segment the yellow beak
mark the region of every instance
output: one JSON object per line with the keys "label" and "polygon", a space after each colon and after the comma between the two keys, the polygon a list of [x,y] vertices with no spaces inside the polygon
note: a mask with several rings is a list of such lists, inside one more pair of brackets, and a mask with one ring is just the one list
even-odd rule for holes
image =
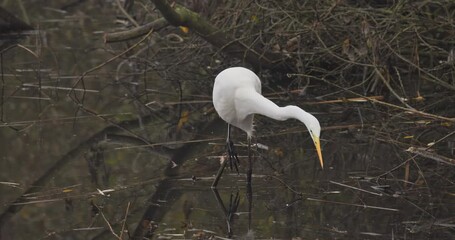
{"label": "yellow beak", "polygon": [[313,136],[313,140],[316,148],[320,163],[322,169],[324,167],[321,149],[320,142],[319,138],[315,136]]}

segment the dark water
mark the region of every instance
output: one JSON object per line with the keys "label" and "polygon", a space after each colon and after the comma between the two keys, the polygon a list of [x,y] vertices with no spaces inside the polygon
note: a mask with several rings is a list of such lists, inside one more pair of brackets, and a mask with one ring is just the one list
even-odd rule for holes
{"label": "dark water", "polygon": [[[420,124],[403,122],[399,128],[390,129],[383,117],[391,115],[366,103],[345,106],[333,104],[326,109],[306,105],[321,121],[323,127],[322,142],[326,169],[321,170],[314,150],[304,127],[296,121],[276,122],[258,116],[256,142],[269,146],[268,150],[254,149],[254,172],[252,188],[248,189],[245,180],[246,162],[245,133],[234,131],[241,161],[240,174],[227,169],[216,192],[209,187],[219,166],[219,157],[224,154],[225,125],[214,113],[210,101],[212,72],[195,71],[178,82],[172,72],[180,70],[172,67],[158,73],[150,68],[145,76],[141,63],[147,60],[156,61],[150,64],[160,71],[159,55],[151,51],[129,56],[140,60],[131,60],[124,56],[85,75],[86,71],[100,65],[130,46],[122,43],[103,44],[103,32],[123,29],[114,23],[119,12],[115,2],[88,1],[68,7],[57,1],[49,1],[43,6],[25,2],[9,3],[7,7],[19,17],[27,16],[38,32],[22,40],[19,46],[2,53],[3,65],[0,146],[1,239],[180,239],[184,238],[205,239],[221,238],[268,239],[452,239],[455,235],[453,166],[436,162],[406,151],[407,147],[399,143],[418,135],[420,141],[432,142],[447,136],[442,147],[436,148],[442,153],[453,158],[450,142],[453,126],[430,121]],[[170,159],[178,165],[172,169]],[[183,92],[183,100],[178,89]]]}

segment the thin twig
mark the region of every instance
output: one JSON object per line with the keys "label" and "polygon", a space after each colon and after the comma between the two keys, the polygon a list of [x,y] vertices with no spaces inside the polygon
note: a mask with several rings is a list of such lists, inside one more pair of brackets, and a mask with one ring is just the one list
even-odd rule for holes
{"label": "thin twig", "polygon": [[310,198],[306,198],[306,200],[313,201],[321,202],[326,203],[330,203],[344,205],[359,207],[372,209],[376,209],[381,210],[398,212],[399,210],[400,209],[382,207],[366,205],[356,204],[340,202],[336,201],[332,201],[320,199]]}
{"label": "thin twig", "polygon": [[383,194],[381,193],[377,193],[369,191],[359,188],[344,184],[333,181],[329,181],[330,183],[334,184],[348,188],[363,192],[378,196],[383,196]]}
{"label": "thin twig", "polygon": [[130,206],[130,202],[129,201],[126,209],[125,215],[122,226],[120,234],[120,239],[123,239],[122,236],[123,238],[123,235],[126,224]]}
{"label": "thin twig", "polygon": [[117,235],[109,222],[99,207],[95,205],[99,210],[99,212],[104,220],[108,226],[110,231],[117,239],[121,240],[121,237],[118,235]]}

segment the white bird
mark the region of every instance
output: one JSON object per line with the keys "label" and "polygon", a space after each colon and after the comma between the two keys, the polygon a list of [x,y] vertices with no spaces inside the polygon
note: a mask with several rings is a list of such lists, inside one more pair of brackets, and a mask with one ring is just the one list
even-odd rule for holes
{"label": "white bird", "polygon": [[[230,124],[246,132],[249,144],[253,133],[253,122],[254,114],[259,114],[276,120],[283,121],[292,118],[299,120],[306,126],[315,145],[321,166],[323,169],[323,161],[319,137],[321,129],[319,121],[311,114],[296,106],[290,105],[281,108],[261,94],[261,82],[258,76],[250,70],[242,67],[232,67],[224,70],[216,76],[213,91],[213,101],[214,107],[220,117],[228,123],[228,133],[227,144],[230,161],[238,159],[232,148],[233,144],[230,140]],[[218,180],[216,178],[212,187],[216,187]],[[220,170],[218,175],[221,175],[225,165]],[[250,159],[250,167],[251,169],[251,157]],[[221,177],[217,175],[217,178]]]}

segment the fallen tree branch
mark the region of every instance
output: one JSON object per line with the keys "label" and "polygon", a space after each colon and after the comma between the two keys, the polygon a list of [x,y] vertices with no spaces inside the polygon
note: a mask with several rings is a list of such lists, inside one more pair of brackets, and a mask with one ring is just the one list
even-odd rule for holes
{"label": "fallen tree branch", "polygon": [[124,31],[119,32],[107,33],[104,36],[104,41],[105,43],[109,43],[129,40],[140,37],[147,34],[148,33],[153,30],[156,31],[161,29],[169,25],[168,21],[167,20],[163,18],[159,18],[154,21],[138,27]]}
{"label": "fallen tree branch", "polygon": [[438,162],[450,165],[455,165],[455,159],[452,159],[438,154],[433,152],[427,151],[427,148],[411,147],[409,147],[406,151],[426,158],[431,159]]}
{"label": "fallen tree branch", "polygon": [[281,68],[286,69],[282,55],[269,52],[265,52],[260,49],[248,46],[240,41],[229,36],[220,29],[204,19],[198,14],[178,4],[169,5],[166,0],[151,0],[169,23],[175,26],[183,26],[187,27],[211,44],[221,49],[228,54],[238,58],[243,59],[257,68],[264,67],[271,69]]}

